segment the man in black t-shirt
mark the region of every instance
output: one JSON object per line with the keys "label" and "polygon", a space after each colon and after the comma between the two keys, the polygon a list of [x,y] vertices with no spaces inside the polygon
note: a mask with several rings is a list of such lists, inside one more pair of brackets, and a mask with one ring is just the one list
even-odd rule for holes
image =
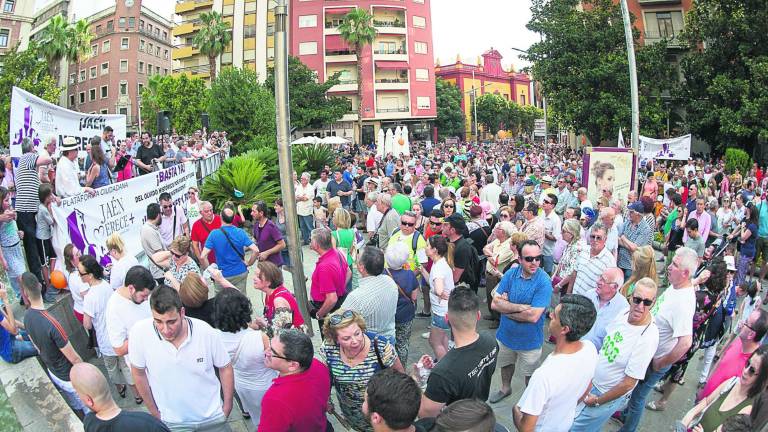
{"label": "man in black t-shirt", "polygon": [[24,325],[32,342],[40,353],[40,357],[48,370],[51,380],[63,393],[67,402],[73,410],[86,413],[90,411],[79,398],[70,381],[70,371],[73,365],[83,361],[74,349],[68,339],[68,335],[60,323],[46,311],[43,302],[41,290],[41,285],[36,277],[31,272],[25,272],[21,279],[22,288],[30,303],[30,307],[24,317]]}
{"label": "man in black t-shirt", "polygon": [[[458,287],[450,293],[446,318],[451,328],[455,343],[455,348],[449,351],[431,371],[421,402],[419,417],[435,417],[447,405],[462,399],[475,399],[486,401],[489,395],[491,380],[495,370],[498,351],[498,345],[492,333],[478,334],[477,323],[480,317],[478,296],[468,288]],[[432,359],[424,355],[420,362],[430,364]]]}
{"label": "man in black t-shirt", "polygon": [[459,214],[455,213],[444,219],[443,229],[443,233],[454,246],[454,283],[457,285],[463,283],[469,287],[476,293],[479,285],[478,268],[478,258],[477,253],[470,240],[466,238],[468,231],[467,225],[462,217]]}
{"label": "man in black t-shirt", "polygon": [[91,364],[83,362],[75,365],[71,370],[72,383],[82,401],[93,411],[84,418],[83,424],[85,432],[131,432],[135,431],[150,432],[169,432],[168,427],[162,422],[146,412],[136,411],[124,411],[119,408],[112,397],[107,380],[98,368]]}
{"label": "man in black t-shirt", "polygon": [[160,145],[153,143],[150,136],[146,131],[142,135],[142,144],[137,151],[134,161],[138,167],[140,175],[148,174],[154,170],[155,162],[163,162],[166,158],[165,153]]}

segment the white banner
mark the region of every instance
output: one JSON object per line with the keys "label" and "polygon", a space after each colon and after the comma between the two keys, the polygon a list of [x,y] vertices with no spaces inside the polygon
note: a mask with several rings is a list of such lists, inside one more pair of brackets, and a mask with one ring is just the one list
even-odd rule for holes
{"label": "white banner", "polygon": [[691,134],[675,138],[663,139],[654,139],[642,136],[639,137],[639,153],[640,159],[659,159],[686,160],[690,157],[691,149]]}
{"label": "white banner", "polygon": [[109,125],[113,128],[115,144],[119,145],[126,137],[126,116],[121,114],[89,114],[81,113],[57,106],[19,88],[13,87],[12,94],[9,125],[10,153],[15,163],[22,154],[21,145],[23,139],[30,138],[36,146],[45,145],[50,137],[57,137],[59,147],[64,138],[70,136],[75,137],[81,150],[85,150],[88,140],[95,135],[101,136],[104,128]]}
{"label": "white banner", "polygon": [[185,208],[188,187],[197,186],[195,163],[187,162],[156,172],[96,189],[96,195],[83,194],[63,199],[60,206],[53,206],[53,216],[56,223],[53,241],[60,262],[63,262],[63,248],[70,242],[83,253],[95,256],[103,266],[111,262],[105,243],[107,238],[114,232],[120,233],[126,245],[127,252],[135,256],[143,252],[140,242],[140,230],[146,219],[146,208],[151,203],[157,203],[159,195],[164,192],[170,193],[175,203]]}

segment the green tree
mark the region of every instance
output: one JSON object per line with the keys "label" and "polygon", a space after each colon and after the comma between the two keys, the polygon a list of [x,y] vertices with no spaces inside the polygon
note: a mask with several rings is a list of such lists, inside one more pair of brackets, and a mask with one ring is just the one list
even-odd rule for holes
{"label": "green tree", "polygon": [[25,51],[18,51],[18,46],[8,51],[3,59],[3,67],[0,73],[0,129],[7,132],[0,135],[0,146],[7,149],[9,145],[9,124],[12,88],[15,86],[25,90],[52,103],[57,103],[62,90],[50,74],[48,62],[40,58],[39,46],[32,41]]}
{"label": "green tree", "polygon": [[258,82],[257,74],[250,69],[226,68],[219,75],[216,80],[212,82],[210,93],[210,102],[208,110],[211,129],[227,130],[232,141],[234,153],[241,153],[251,149],[247,144],[258,137],[262,137],[261,142],[274,145],[276,139],[275,102],[272,93]]}
{"label": "green tree", "polygon": [[154,120],[157,112],[166,110],[171,111],[171,124],[181,134],[189,134],[202,127],[200,118],[202,113],[206,112],[208,106],[209,92],[203,79],[199,78],[190,78],[185,73],[177,77],[157,75],[150,76],[148,83],[143,89],[141,102],[142,116],[146,130],[156,133],[156,124]]}
{"label": "green tree", "polygon": [[215,11],[210,12],[204,12],[200,14],[200,18],[202,25],[198,32],[193,39],[193,45],[198,48],[200,52],[208,57],[210,70],[210,77],[212,83],[217,77],[216,63],[216,59],[226,48],[232,42],[232,31],[228,22],[224,21],[222,15]]}
{"label": "green tree", "polygon": [[59,62],[67,56],[69,48],[69,24],[63,15],[56,15],[50,19],[48,24],[41,33],[39,49],[40,53],[47,61],[48,72],[50,76],[57,80],[59,75]]}
{"label": "green tree", "polygon": [[[75,70],[79,72],[81,64],[89,58],[91,54],[91,42],[93,35],[90,30],[88,21],[81,19],[68,27],[67,36],[67,50],[66,57],[69,62],[76,65]],[[74,84],[75,94],[79,94],[79,79],[76,79]],[[77,98],[75,98],[74,110],[77,110]]]}
{"label": "green tree", "polygon": [[363,85],[362,81],[363,73],[363,66],[362,52],[365,47],[373,43],[377,32],[373,24],[373,17],[367,10],[360,8],[355,8],[345,16],[338,28],[342,39],[350,45],[356,54],[357,58],[357,91],[358,101],[357,138],[356,142],[361,143],[362,134],[363,101]]}
{"label": "green tree", "polygon": [[463,137],[465,133],[465,120],[464,113],[461,107],[462,93],[458,87],[440,78],[436,78],[436,100],[437,116],[435,122],[438,132],[438,139],[443,140],[448,137]]}
{"label": "green tree", "polygon": [[[351,108],[349,100],[341,97],[327,97],[327,91],[339,83],[340,72],[329,77],[322,83],[317,83],[314,72],[301,62],[297,57],[289,56],[288,70],[290,98],[290,114],[291,126],[299,129],[312,128],[322,128],[341,119]],[[270,66],[264,86],[274,94],[274,68]]]}
{"label": "green tree", "polygon": [[487,93],[476,99],[477,120],[479,124],[483,126],[484,130],[494,135],[500,130],[508,127],[509,113],[508,101],[503,97],[497,94]]}
{"label": "green tree", "polygon": [[[534,77],[539,81],[552,109],[560,114],[564,126],[587,135],[594,144],[616,137],[620,126],[631,124],[631,112],[628,65],[622,17],[620,7],[611,0],[533,0],[531,21],[526,25],[529,29],[542,35],[542,41],[531,45],[525,58],[533,64],[531,69]],[[647,46],[639,46],[635,46],[638,69],[641,133],[653,135],[666,128],[666,110],[661,97],[675,85],[673,70],[665,58],[666,44],[662,42]],[[640,34],[636,30],[634,36],[636,42]]]}
{"label": "green tree", "polygon": [[686,29],[682,36],[692,46],[704,46],[703,50],[690,50],[680,63],[684,78],[680,95],[687,113],[687,123],[693,133],[709,142],[716,153],[722,154],[726,147],[741,147],[753,156],[755,150],[765,146],[757,144],[768,139],[768,46],[764,43],[768,28],[768,9],[763,2],[728,0],[697,0],[686,17]]}

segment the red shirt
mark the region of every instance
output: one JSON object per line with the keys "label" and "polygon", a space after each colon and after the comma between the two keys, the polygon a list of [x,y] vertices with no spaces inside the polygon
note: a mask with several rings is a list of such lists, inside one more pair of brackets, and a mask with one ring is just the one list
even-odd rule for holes
{"label": "red shirt", "polygon": [[752,352],[743,354],[742,349],[743,347],[741,339],[737,336],[723,354],[723,356],[718,363],[716,368],[711,374],[705,385],[698,394],[696,400],[701,400],[709,395],[721,384],[731,378],[740,376]]}
{"label": "red shirt", "polygon": [[365,165],[368,168],[370,168],[374,166],[375,164],[375,159],[371,156],[366,160]]}
{"label": "red shirt", "polygon": [[[199,219],[193,224],[191,232],[191,240],[201,243],[200,250],[201,252],[204,247],[205,243],[209,235],[212,231],[221,227],[222,223],[221,219],[219,215],[214,214],[214,220],[209,224],[205,223],[203,219]],[[208,263],[216,263],[215,254],[213,250],[211,250],[208,255]]]}
{"label": "red shirt", "polygon": [[346,260],[334,247],[325,253],[318,259],[315,269],[312,274],[312,282],[310,296],[312,301],[323,302],[327,294],[334,293],[340,298],[346,294],[346,273],[348,266]]}
{"label": "red shirt", "polygon": [[314,432],[326,430],[327,423],[326,414],[327,403],[330,396],[330,376],[327,367],[317,359],[313,359],[310,368],[299,374],[276,377],[261,401],[262,408],[258,431],[263,432],[280,432],[284,431],[299,432]]}
{"label": "red shirt", "polygon": [[270,321],[273,319],[275,312],[274,302],[276,298],[281,298],[288,302],[293,316],[292,320],[293,322],[293,327],[299,327],[304,324],[304,320],[299,309],[296,299],[284,286],[280,286],[270,295],[266,297],[265,304],[265,311],[264,316]]}

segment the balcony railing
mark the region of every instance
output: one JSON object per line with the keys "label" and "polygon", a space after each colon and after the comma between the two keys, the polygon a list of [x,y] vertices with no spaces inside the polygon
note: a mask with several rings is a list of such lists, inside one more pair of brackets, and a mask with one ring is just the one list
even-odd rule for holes
{"label": "balcony railing", "polygon": [[389,50],[391,49],[382,50],[380,49],[374,50],[374,54],[394,54],[405,55],[407,54],[407,50],[400,48],[402,49],[397,49]]}
{"label": "balcony railing", "polygon": [[209,65],[198,65],[194,66],[191,66],[177,69],[173,69],[173,73],[187,73],[193,75],[210,73],[210,69]]}
{"label": "balcony railing", "polygon": [[687,48],[688,46],[687,42],[681,38],[681,32],[677,32],[676,34],[662,34],[656,30],[646,31],[643,35],[646,45],[650,45],[665,40],[668,48]]}
{"label": "balcony railing", "polygon": [[325,22],[325,28],[328,29],[338,28],[339,25],[332,22]]}
{"label": "balcony railing", "polygon": [[407,112],[410,110],[406,107],[399,107],[395,108],[377,108],[376,112],[381,113],[400,113]]}
{"label": "balcony railing", "polygon": [[325,53],[326,56],[341,56],[352,55],[356,55],[356,51],[354,50],[326,50]]}
{"label": "balcony railing", "polygon": [[341,80],[339,81],[339,85],[347,85],[356,84],[358,83],[357,80],[353,79],[348,79],[346,80]]}
{"label": "balcony railing", "polygon": [[405,23],[398,20],[399,21],[389,21],[373,20],[373,25],[376,27],[390,27],[405,28]]}
{"label": "balcony railing", "polygon": [[407,83],[409,82],[408,78],[381,78],[374,81],[377,83]]}

